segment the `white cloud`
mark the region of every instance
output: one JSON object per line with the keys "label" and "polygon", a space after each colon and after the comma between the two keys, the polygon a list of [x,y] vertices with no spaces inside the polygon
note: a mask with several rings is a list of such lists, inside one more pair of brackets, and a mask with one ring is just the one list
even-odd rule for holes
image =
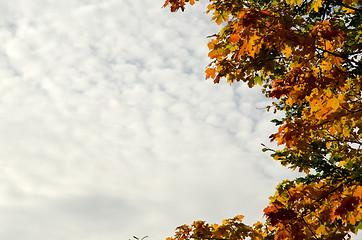
{"label": "white cloud", "polygon": [[259,218],[277,181],[291,175],[261,152],[260,142],[268,143],[268,135],[273,131],[269,120],[272,116],[259,109],[267,103],[257,89],[250,89],[244,84],[229,85],[225,83],[217,85],[204,80],[203,70],[208,62],[207,56],[206,37],[217,29],[202,12],[201,4],[183,13],[172,14],[161,8],[163,1],[105,0],[71,0],[65,1],[16,0],[0,2],[0,37],[2,41],[0,48],[0,161],[0,214],[0,239],[32,240],[39,239],[86,239],[127,239],[133,236],[149,235],[151,239],[161,239],[171,234],[176,226],[199,219],[215,222],[239,214],[245,214],[249,224]]}

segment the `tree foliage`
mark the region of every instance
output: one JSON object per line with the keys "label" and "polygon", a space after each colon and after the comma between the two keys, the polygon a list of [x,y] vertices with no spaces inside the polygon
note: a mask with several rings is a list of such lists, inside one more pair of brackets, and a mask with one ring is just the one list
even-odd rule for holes
{"label": "tree foliage", "polygon": [[[281,111],[285,113],[283,118],[271,120],[279,127],[277,132],[270,136],[271,140],[284,147],[282,150],[262,149],[272,151],[271,156],[284,166],[306,173],[305,177],[283,182],[278,186],[275,195],[271,197],[269,205],[263,210],[267,220],[265,224],[257,223],[251,227],[241,223],[242,216],[227,220],[220,225],[211,225],[197,220],[190,226],[185,225],[178,228],[172,240],[201,239],[296,239],[345,239],[362,228],[362,76],[362,0],[210,0],[206,13],[212,14],[212,20],[223,26],[219,33],[213,35],[208,45],[211,62],[206,69],[206,78],[218,83],[222,78],[231,83],[241,81],[246,82],[249,86],[262,85],[262,90],[266,97],[273,99],[272,106],[267,106],[268,110]],[[199,0],[166,0],[164,7],[170,6],[172,12],[185,9],[186,4],[192,5]]]}

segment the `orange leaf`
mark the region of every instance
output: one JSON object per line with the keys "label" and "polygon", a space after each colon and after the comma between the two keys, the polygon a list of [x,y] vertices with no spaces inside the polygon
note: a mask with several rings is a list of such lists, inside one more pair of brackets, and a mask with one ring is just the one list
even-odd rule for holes
{"label": "orange leaf", "polygon": [[214,68],[207,68],[205,71],[206,75],[206,79],[210,78],[214,79],[216,75],[216,69]]}
{"label": "orange leaf", "polygon": [[230,36],[230,41],[233,43],[235,43],[239,41],[240,37],[240,35],[236,33]]}
{"label": "orange leaf", "polygon": [[355,190],[353,194],[353,196],[357,197],[362,198],[362,186],[358,186]]}

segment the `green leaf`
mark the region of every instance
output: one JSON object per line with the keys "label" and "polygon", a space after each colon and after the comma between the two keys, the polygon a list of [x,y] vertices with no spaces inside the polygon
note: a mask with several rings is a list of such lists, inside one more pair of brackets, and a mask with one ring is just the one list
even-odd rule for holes
{"label": "green leaf", "polygon": [[254,79],[254,83],[260,85],[260,87],[263,83],[263,79],[262,76],[256,76]]}

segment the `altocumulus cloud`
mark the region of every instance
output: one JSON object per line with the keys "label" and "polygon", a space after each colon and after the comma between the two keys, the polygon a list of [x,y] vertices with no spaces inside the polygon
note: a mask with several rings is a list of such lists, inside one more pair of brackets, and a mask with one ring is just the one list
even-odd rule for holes
{"label": "altocumulus cloud", "polygon": [[204,79],[203,69],[208,64],[206,38],[217,30],[204,12],[202,3],[184,13],[172,14],[161,8],[163,1],[145,0],[14,0],[0,2],[0,146],[0,238],[19,240],[57,239],[68,240],[128,239],[135,235],[141,237],[148,234],[151,239],[163,239],[173,233],[175,227],[199,219],[215,222],[243,213],[249,223],[261,218],[263,208],[277,181],[292,175],[261,152],[260,142],[268,143],[268,135],[274,130],[269,121],[272,117],[262,109],[267,103],[256,89],[249,89],[243,84],[221,84],[216,86]]}

